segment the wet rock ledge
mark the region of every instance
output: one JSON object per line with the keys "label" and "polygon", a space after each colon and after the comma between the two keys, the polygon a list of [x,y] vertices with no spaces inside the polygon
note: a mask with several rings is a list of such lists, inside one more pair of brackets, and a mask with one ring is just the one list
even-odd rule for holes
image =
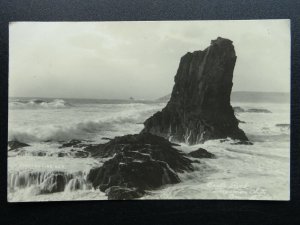
{"label": "wet rock ledge", "polygon": [[100,144],[96,146],[90,146],[84,149],[90,152],[92,156],[101,158],[110,157],[101,167],[92,169],[88,175],[87,179],[92,184],[94,188],[99,188],[101,192],[106,192],[109,199],[127,199],[138,198],[145,194],[147,190],[155,189],[167,184],[175,184],[180,182],[177,172],[194,171],[191,159],[184,153],[174,148],[176,144],[172,143],[161,137],[153,135],[149,133],[141,133],[143,134],[128,135],[117,137],[105,144]]}

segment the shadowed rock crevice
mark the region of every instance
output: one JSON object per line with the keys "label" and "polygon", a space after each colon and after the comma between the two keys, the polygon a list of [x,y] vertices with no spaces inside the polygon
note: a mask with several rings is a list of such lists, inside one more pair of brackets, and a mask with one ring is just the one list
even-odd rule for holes
{"label": "shadowed rock crevice", "polygon": [[190,144],[200,143],[210,139],[226,138],[228,137],[241,140],[248,140],[244,132],[238,126],[239,121],[235,117],[233,109],[230,103],[230,97],[232,86],[233,72],[236,60],[236,55],[232,41],[222,38],[218,38],[212,41],[210,46],[203,51],[196,51],[192,53],[189,52],[181,58],[178,70],[175,79],[175,84],[169,101],[167,105],[162,111],[158,112],[144,122],[145,126],[141,133],[147,132],[178,142],[184,142]]}

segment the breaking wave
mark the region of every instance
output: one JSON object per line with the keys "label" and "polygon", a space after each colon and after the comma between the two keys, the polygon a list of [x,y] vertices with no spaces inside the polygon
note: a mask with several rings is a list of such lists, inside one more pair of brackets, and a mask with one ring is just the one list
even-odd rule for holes
{"label": "breaking wave", "polygon": [[17,100],[10,101],[9,104],[9,108],[12,109],[57,109],[69,107],[72,105],[62,99],[57,99],[49,101],[40,99],[23,100],[15,99]]}
{"label": "breaking wave", "polygon": [[[101,108],[94,107],[86,108],[84,114],[82,109],[77,107],[72,107],[72,111],[68,111],[68,113],[60,113],[63,119],[59,118],[55,122],[55,116],[51,120],[53,114],[46,111],[40,112],[36,111],[46,120],[39,123],[32,123],[32,121],[23,121],[18,124],[9,125],[8,136],[8,140],[15,140],[27,143],[31,142],[50,141],[67,141],[73,139],[84,140],[102,136],[108,137],[110,134],[113,136],[131,133],[134,132],[139,132],[142,128],[143,121],[152,114],[157,111],[156,107],[144,105],[138,105],[133,105],[109,105],[100,105]],[[76,115],[77,119],[69,121],[68,115],[72,116]],[[100,114],[93,118],[86,118],[95,113]],[[112,112],[111,107],[118,110]],[[50,123],[46,123],[48,119]],[[106,111],[110,112],[112,113],[106,113]],[[17,116],[22,115],[16,114]]]}
{"label": "breaking wave", "polygon": [[13,172],[8,174],[8,188],[11,192],[15,192],[23,190],[22,194],[27,198],[33,196],[44,194],[48,194],[58,192],[62,192],[67,193],[74,192],[80,190],[89,190],[93,189],[91,184],[86,180],[86,174],[82,172],[70,173],[63,171],[19,171],[17,172]]}
{"label": "breaking wave", "polygon": [[126,118],[118,117],[108,121],[106,120],[90,121],[80,122],[75,124],[67,125],[51,125],[36,127],[19,128],[9,129],[8,136],[8,140],[15,140],[26,143],[30,142],[47,141],[64,141],[73,139],[77,139],[82,140],[82,139],[91,138],[98,134],[104,134],[108,132],[118,132],[124,126],[131,126],[137,122],[135,118]]}

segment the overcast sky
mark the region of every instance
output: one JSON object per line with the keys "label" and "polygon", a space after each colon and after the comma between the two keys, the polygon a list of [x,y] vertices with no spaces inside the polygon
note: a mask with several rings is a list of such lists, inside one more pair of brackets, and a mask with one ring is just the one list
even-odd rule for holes
{"label": "overcast sky", "polygon": [[219,36],[232,40],[236,50],[237,58],[233,82],[233,91],[246,91],[289,92],[290,86],[290,25],[289,20],[253,20],[251,21],[193,21],[151,22],[19,22],[11,23],[9,29],[9,93],[11,97],[35,97],[112,98],[125,98],[154,99],[170,93],[174,84],[174,79],[181,57],[188,51],[202,50],[209,46],[211,40]]}

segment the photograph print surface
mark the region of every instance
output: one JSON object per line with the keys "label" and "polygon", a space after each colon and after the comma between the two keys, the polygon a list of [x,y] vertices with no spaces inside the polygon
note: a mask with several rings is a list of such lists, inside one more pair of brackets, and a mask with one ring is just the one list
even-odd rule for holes
{"label": "photograph print surface", "polygon": [[12,22],[9,26],[9,75],[8,166],[7,197],[9,202],[88,200],[175,199],[200,199],[289,200],[290,196],[290,20],[228,20],[224,21],[156,21],[108,22]]}

